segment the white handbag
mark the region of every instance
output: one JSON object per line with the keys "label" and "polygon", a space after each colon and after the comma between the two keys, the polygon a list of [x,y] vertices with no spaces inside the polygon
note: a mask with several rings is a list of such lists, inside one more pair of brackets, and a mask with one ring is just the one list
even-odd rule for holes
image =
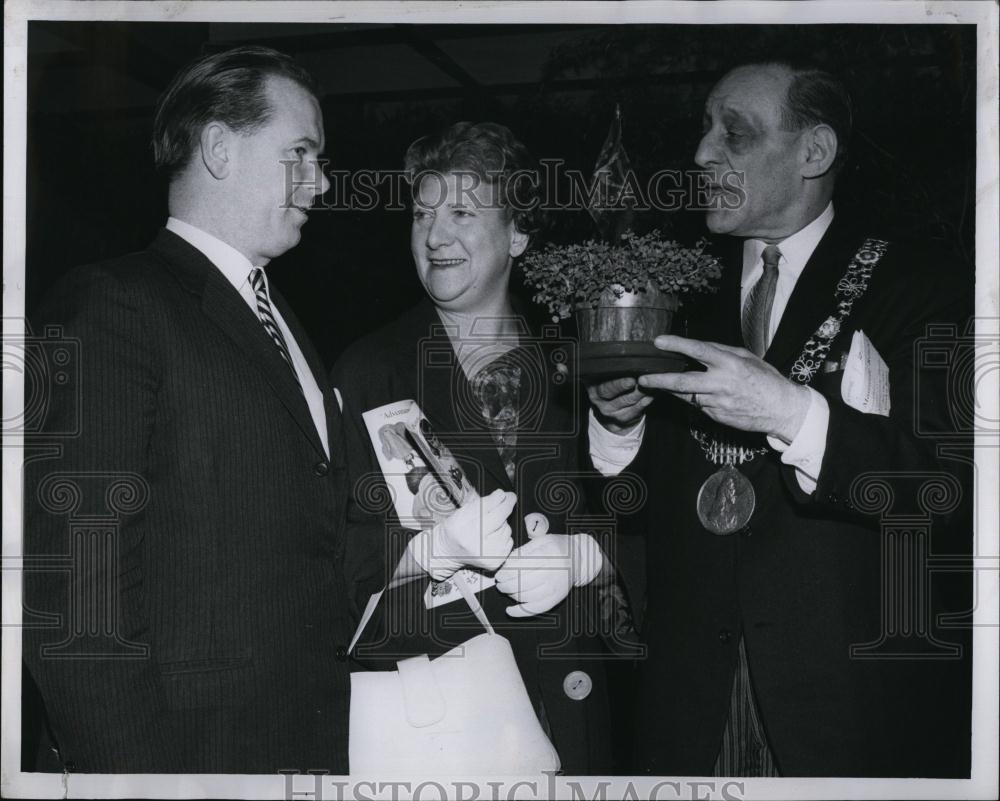
{"label": "white handbag", "polygon": [[[425,654],[397,662],[397,671],[352,672],[349,746],[350,774],[355,775],[539,775],[545,771],[557,771],[560,765],[558,755],[539,723],[521,677],[508,639],[496,634],[476,598],[464,581],[456,581],[465,599],[487,631],[431,660]],[[371,598],[351,645],[352,651],[381,596],[381,591]]]}

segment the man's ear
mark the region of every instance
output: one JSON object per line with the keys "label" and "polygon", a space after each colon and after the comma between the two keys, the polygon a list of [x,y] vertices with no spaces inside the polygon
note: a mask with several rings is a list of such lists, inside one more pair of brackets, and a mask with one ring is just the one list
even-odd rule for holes
{"label": "man's ear", "polygon": [[803,176],[807,178],[815,178],[826,174],[831,168],[836,158],[838,143],[837,135],[829,125],[819,123],[806,133],[805,144],[805,161],[803,167]]}
{"label": "man's ear", "polygon": [[529,235],[520,231],[515,224],[513,231],[509,253],[512,258],[518,258],[526,249],[530,239]]}
{"label": "man's ear", "polygon": [[231,166],[233,136],[232,132],[225,124],[218,122],[211,122],[203,127],[199,141],[201,159],[209,173],[218,180],[224,179],[230,174]]}

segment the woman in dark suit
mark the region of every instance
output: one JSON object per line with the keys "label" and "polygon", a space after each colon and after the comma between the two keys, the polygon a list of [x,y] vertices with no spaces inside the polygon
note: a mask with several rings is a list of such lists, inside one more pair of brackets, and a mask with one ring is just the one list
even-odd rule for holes
{"label": "woman in dark suit", "polygon": [[[411,249],[427,297],[393,323],[351,345],[333,369],[333,382],[343,396],[354,493],[347,540],[359,545],[347,568],[354,575],[368,575],[374,591],[395,575],[419,573],[422,578],[388,592],[379,624],[366,631],[364,651],[383,669],[393,669],[397,660],[420,653],[439,654],[484,631],[462,600],[427,609],[424,599],[429,577],[442,580],[457,566],[479,566],[490,577],[513,545],[512,557],[478,597],[495,628],[510,640],[527,691],[567,774],[609,773],[611,749],[602,641],[594,635],[598,591],[609,567],[595,538],[578,530],[584,504],[581,489],[575,394],[564,369],[572,347],[550,330],[542,330],[509,291],[511,268],[539,228],[537,172],[525,147],[502,125],[457,123],[440,134],[415,141],[406,154],[406,169],[414,177]],[[379,506],[368,482],[381,471],[361,415],[368,410],[413,398],[481,497],[485,541],[503,549],[486,560],[472,545],[447,541],[453,565],[433,559],[447,536],[460,536],[441,521],[417,533],[400,519],[391,502]],[[530,540],[523,519],[532,512],[543,512],[553,534]],[[534,559],[549,570],[518,570],[510,566]],[[499,524],[489,522],[490,509],[501,509]],[[411,492],[427,479],[413,475]],[[435,595],[445,582],[430,585]]]}

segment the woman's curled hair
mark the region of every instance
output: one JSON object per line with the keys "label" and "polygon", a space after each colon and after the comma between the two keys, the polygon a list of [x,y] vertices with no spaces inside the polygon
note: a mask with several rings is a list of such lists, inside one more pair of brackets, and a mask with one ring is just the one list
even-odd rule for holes
{"label": "woman's curled hair", "polygon": [[421,181],[429,176],[442,177],[448,174],[467,175],[474,181],[487,182],[492,189],[491,200],[495,198],[510,216],[519,231],[533,237],[544,227],[541,174],[537,163],[526,148],[506,126],[491,122],[458,122],[435,134],[422,137],[410,145],[403,160],[414,194]]}

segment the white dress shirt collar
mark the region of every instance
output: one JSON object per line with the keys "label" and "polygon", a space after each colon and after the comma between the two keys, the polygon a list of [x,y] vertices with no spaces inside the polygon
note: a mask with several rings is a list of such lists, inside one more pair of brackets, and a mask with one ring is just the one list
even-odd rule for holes
{"label": "white dress shirt collar", "polygon": [[166,228],[182,238],[205,255],[223,274],[236,289],[240,290],[243,284],[246,284],[253,266],[245,256],[234,248],[216,237],[191,224],[171,216],[167,219]]}
{"label": "white dress shirt collar", "polygon": [[[776,243],[781,253],[780,269],[786,272],[793,285],[797,280],[809,259],[831,223],[834,216],[832,200],[820,215],[803,228],[780,242]],[[753,271],[759,266],[762,272],[762,253],[768,243],[758,239],[746,240],[744,247],[744,264],[743,275],[745,284]]]}

